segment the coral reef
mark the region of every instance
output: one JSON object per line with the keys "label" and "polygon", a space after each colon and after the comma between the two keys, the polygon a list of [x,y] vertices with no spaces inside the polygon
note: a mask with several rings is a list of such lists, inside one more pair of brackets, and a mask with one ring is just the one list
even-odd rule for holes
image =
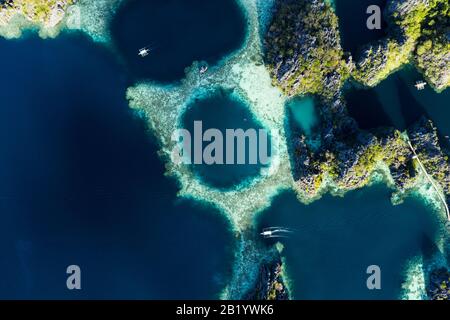
{"label": "coral reef", "polygon": [[258,278],[256,284],[252,290],[243,299],[250,300],[289,300],[289,292],[284,282],[283,277],[283,264],[281,259],[279,255],[278,255],[272,259],[268,261],[264,260],[260,267]]}

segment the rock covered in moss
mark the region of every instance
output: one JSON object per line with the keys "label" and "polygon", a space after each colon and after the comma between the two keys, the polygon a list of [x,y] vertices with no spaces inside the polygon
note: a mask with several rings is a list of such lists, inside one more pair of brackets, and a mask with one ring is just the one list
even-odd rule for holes
{"label": "rock covered in moss", "polygon": [[356,66],[353,70],[352,75],[355,79],[367,86],[373,87],[389,76],[393,72],[408,63],[413,62],[424,75],[427,80],[437,91],[441,91],[450,85],[450,40],[448,34],[449,30],[450,16],[449,4],[447,0],[389,0],[385,14],[389,23],[388,38],[369,44],[364,48],[362,56],[357,61]]}
{"label": "rock covered in moss", "polygon": [[244,300],[289,300],[289,293],[283,280],[283,270],[281,258],[279,256],[269,261],[265,261],[261,264],[257,281],[254,287],[244,298]]}
{"label": "rock covered in moss", "polygon": [[31,27],[38,27],[42,29],[49,30],[55,29],[63,20],[69,6],[73,5],[78,0],[8,0],[0,4],[0,34],[9,38],[18,37],[21,35],[22,28]]}
{"label": "rock covered in moss", "polygon": [[416,66],[422,71],[428,81],[439,91],[441,91],[450,86],[450,3],[447,1],[439,1],[430,11],[422,23],[422,32],[418,42],[414,57]]}
{"label": "rock covered in moss", "polygon": [[[373,175],[377,172],[382,174],[391,181],[396,190],[403,193],[416,187],[418,182],[420,168],[415,164],[414,155],[407,142],[406,135],[392,128],[382,128],[369,132],[354,128],[346,134],[335,135],[332,140],[325,143],[317,150],[310,148],[305,137],[300,135],[292,139],[293,174],[295,182],[295,189],[302,198],[311,199],[317,198],[322,191],[326,191],[327,184],[337,188],[340,193],[364,187],[371,182]],[[448,158],[440,146],[436,128],[429,119],[423,118],[407,130],[408,137],[427,171],[443,189],[446,195],[450,196],[450,169]]]}
{"label": "rock covered in moss", "polygon": [[437,129],[431,121],[424,117],[408,130],[411,142],[419,157],[427,171],[439,184],[443,189],[444,193],[448,196],[450,196],[450,166],[448,157],[442,149],[439,143],[439,139]]}
{"label": "rock covered in moss", "polygon": [[341,47],[338,20],[330,4],[323,0],[278,0],[273,20],[265,38],[265,62],[272,76],[275,85],[279,87],[289,96],[300,94],[317,94],[325,96],[331,96],[340,89],[343,82],[348,76],[348,67],[343,58],[344,54]]}
{"label": "rock covered in moss", "polygon": [[433,300],[450,300],[450,271],[445,268],[441,268],[435,270],[430,273],[429,283],[427,291],[429,298]]}

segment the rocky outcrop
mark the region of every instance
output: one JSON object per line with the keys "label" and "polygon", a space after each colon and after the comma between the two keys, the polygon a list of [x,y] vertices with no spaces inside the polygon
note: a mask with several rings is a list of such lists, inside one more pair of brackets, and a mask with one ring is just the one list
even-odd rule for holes
{"label": "rocky outcrop", "polygon": [[321,0],[280,0],[277,5],[275,14],[265,39],[265,62],[269,69],[275,84],[279,87],[289,96],[300,94],[319,94],[325,96],[331,96],[337,91],[348,76],[348,67],[343,58],[343,51],[340,44],[340,38],[337,18],[333,10],[328,2]]}
{"label": "rocky outcrop", "polygon": [[448,156],[444,152],[440,146],[437,129],[430,120],[422,118],[419,122],[408,130],[410,139],[413,146],[427,171],[439,184],[443,189],[444,193],[448,196],[450,196],[450,168]]}
{"label": "rocky outcrop", "polygon": [[[358,130],[353,132],[345,138],[338,138],[331,144],[326,144],[315,152],[308,148],[304,138],[300,136],[295,139],[295,151],[292,156],[294,160],[294,176],[298,193],[307,198],[314,198],[320,195],[326,185],[332,186],[338,189],[341,193],[363,187],[369,183],[375,172],[388,174],[396,190],[403,193],[417,186],[420,169],[408,144],[406,135],[394,129],[384,128],[370,132]],[[408,137],[430,176],[441,186],[446,196],[450,197],[450,167],[448,158],[440,147],[437,131],[431,121],[424,118],[407,130]]]}
{"label": "rocky outcrop", "polygon": [[[266,64],[273,77],[275,85],[279,86],[287,95],[306,94],[316,94],[320,121],[316,130],[321,142],[319,147],[309,145],[308,139],[301,133],[294,134],[290,137],[292,166],[296,189],[300,197],[306,200],[315,199],[330,188],[343,192],[363,187],[369,183],[375,172],[386,174],[397,190],[403,192],[416,186],[419,169],[408,144],[408,136],[430,175],[440,184],[448,196],[450,174],[448,160],[439,146],[437,130],[430,121],[423,119],[409,129],[406,135],[392,128],[382,128],[370,131],[360,130],[354,120],[348,116],[345,101],[341,95],[341,91],[346,71],[352,70],[352,62],[345,63],[336,22],[336,18],[330,6],[323,1],[296,1],[280,0],[266,38]],[[440,16],[444,10],[439,6],[440,0],[402,0],[389,3],[387,11],[391,18],[391,38],[375,47],[369,48],[353,72],[353,76],[366,85],[374,85],[408,60],[422,34],[421,24],[426,17],[431,17],[433,8],[436,16]],[[328,55],[336,62],[332,66],[321,54]],[[323,24],[323,29],[317,28]]]}
{"label": "rocky outcrop", "polygon": [[422,24],[422,31],[417,46],[414,57],[414,63],[422,72],[430,83],[439,91],[441,91],[450,86],[450,3],[447,1],[440,1],[432,8]]}
{"label": "rocky outcrop", "polygon": [[40,28],[42,30],[51,30],[56,28],[63,20],[66,14],[67,8],[78,0],[7,0],[0,4],[0,35],[10,38],[19,37],[23,28],[36,27]]}
{"label": "rocky outcrop", "polygon": [[428,297],[433,300],[450,300],[450,271],[445,268],[440,268],[432,271],[430,275],[428,289],[427,288]]}
{"label": "rocky outcrop", "polygon": [[437,91],[441,91],[450,85],[450,44],[449,33],[450,15],[449,4],[447,0],[389,0],[385,15],[389,23],[389,35],[386,39],[367,45],[351,74],[356,80],[365,85],[371,87],[376,85],[387,77],[393,72],[407,63],[413,62],[424,75],[427,80]]}
{"label": "rocky outcrop", "polygon": [[289,300],[289,293],[287,289],[283,280],[283,270],[281,258],[278,256],[272,260],[265,261],[261,264],[257,281],[254,287],[244,298],[244,300]]}

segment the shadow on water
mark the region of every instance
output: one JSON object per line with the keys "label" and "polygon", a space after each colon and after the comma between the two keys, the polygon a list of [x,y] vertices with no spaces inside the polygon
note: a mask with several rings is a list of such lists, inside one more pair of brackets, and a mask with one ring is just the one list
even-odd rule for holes
{"label": "shadow on water", "polygon": [[[382,126],[391,126],[400,130],[404,130],[413,125],[422,117],[432,120],[437,127],[441,138],[450,134],[449,116],[447,107],[448,103],[449,89],[441,93],[437,93],[428,85],[425,90],[419,91],[414,87],[416,81],[424,78],[411,66],[407,66],[391,75],[374,88],[370,89],[352,89],[346,93],[347,106],[350,114],[358,123],[362,129],[370,129]],[[447,139],[441,139],[443,143],[448,143]]]}
{"label": "shadow on water", "polygon": [[[395,81],[395,85],[397,90],[400,103],[400,109],[407,128],[416,122],[422,117],[424,116],[429,119],[430,118],[425,109],[415,98],[412,94],[406,83],[396,76]],[[404,127],[400,129],[405,129]]]}
{"label": "shadow on water", "polygon": [[[0,76],[0,233],[0,270],[2,274],[0,298],[34,298],[82,299],[93,298],[134,299],[215,298],[225,285],[231,267],[233,239],[227,222],[214,209],[176,198],[177,187],[175,182],[164,177],[164,167],[156,153],[158,148],[149,138],[145,121],[136,117],[129,108],[125,99],[126,77],[111,55],[104,49],[77,35],[63,35],[54,40],[42,40],[33,35],[18,41],[0,40],[0,59],[9,63],[3,64]],[[70,291],[66,289],[66,267],[73,264],[79,265],[82,271],[82,291]]]}
{"label": "shadow on water", "polygon": [[365,130],[383,127],[394,126],[393,122],[389,116],[384,110],[381,102],[373,89],[363,89],[361,90],[353,90],[346,93],[347,106],[350,116],[356,120],[360,128]]}
{"label": "shadow on water", "polygon": [[[243,43],[246,33],[246,22],[240,8],[235,0],[226,1],[216,0],[134,0],[126,3],[119,10],[112,23],[112,33],[114,42],[123,56],[130,71],[134,78],[141,79],[150,79],[162,82],[170,82],[179,80],[183,78],[185,68],[191,66],[194,61],[205,61],[211,64],[215,64],[226,55],[239,48]],[[138,56],[138,49],[148,47],[151,51],[147,57],[143,58]]]}
{"label": "shadow on water", "polygon": [[433,264],[437,261],[441,261],[444,262],[449,263],[450,255],[448,254],[443,253],[438,247],[434,241],[428,235],[424,234],[423,236],[422,245],[422,249],[425,267],[427,267],[427,264]]}
{"label": "shadow on water", "polygon": [[342,37],[342,44],[345,50],[350,51],[354,57],[357,57],[361,48],[367,44],[374,41],[379,40],[386,36],[387,23],[383,17],[382,19],[382,30],[372,30],[368,29],[366,23],[370,15],[366,13],[368,7],[372,5],[378,5],[383,13],[387,0],[360,0],[356,1],[352,0],[334,0],[336,9],[336,13],[339,18],[340,29]]}
{"label": "shadow on water", "polygon": [[409,125],[413,124],[416,121],[422,116],[433,121],[434,125],[437,127],[441,145],[449,149],[450,123],[450,112],[448,107],[450,99],[450,90],[448,89],[440,93],[435,92],[429,84],[424,90],[419,91],[415,89],[414,85],[416,81],[423,79],[423,76],[411,66],[407,66],[397,73],[397,89],[401,103],[400,110]]}

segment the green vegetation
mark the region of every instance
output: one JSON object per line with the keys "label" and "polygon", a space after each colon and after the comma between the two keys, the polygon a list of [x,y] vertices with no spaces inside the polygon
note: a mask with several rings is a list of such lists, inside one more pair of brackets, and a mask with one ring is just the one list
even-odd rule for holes
{"label": "green vegetation", "polygon": [[366,50],[364,58],[359,62],[352,75],[356,80],[367,86],[373,87],[385,79],[392,73],[408,62],[414,49],[414,41],[408,40],[403,44],[399,44],[395,39],[390,38],[378,43],[377,46],[372,45]]}
{"label": "green vegetation", "polygon": [[390,37],[369,46],[352,74],[355,79],[365,85],[372,87],[376,85],[405,64],[414,61],[419,69],[423,72],[428,81],[438,90],[442,90],[450,85],[450,47],[448,35],[449,31],[449,0],[430,0],[427,5],[421,1],[415,1],[409,0],[398,4],[391,17]]}
{"label": "green vegetation", "polygon": [[[266,38],[266,63],[272,75],[274,84],[278,86],[289,96],[311,94],[318,94],[324,96],[330,96],[334,90],[339,89],[349,74],[347,65],[343,58],[344,53],[339,43],[338,19],[329,3],[312,3],[306,0],[301,0],[293,2],[284,3],[279,7]],[[338,78],[332,88],[326,87],[327,80],[334,77]]]}
{"label": "green vegetation", "polygon": [[417,66],[423,73],[428,80],[435,86],[439,92],[450,86],[450,3],[446,1],[440,1],[430,11],[422,23],[422,33],[419,39],[415,55],[415,62]]}
{"label": "green vegetation", "polygon": [[28,20],[33,23],[51,23],[52,15],[60,12],[57,8],[62,8],[63,9],[72,4],[76,2],[76,0],[15,0],[4,4],[4,6],[0,8],[0,13],[1,17],[5,17],[9,18],[16,14],[22,15]]}
{"label": "green vegetation", "polygon": [[359,158],[357,164],[353,168],[355,178],[360,178],[367,177],[368,180],[370,174],[375,170],[376,164],[384,159],[385,153],[383,148],[379,144],[375,144],[368,147],[362,154]]}

